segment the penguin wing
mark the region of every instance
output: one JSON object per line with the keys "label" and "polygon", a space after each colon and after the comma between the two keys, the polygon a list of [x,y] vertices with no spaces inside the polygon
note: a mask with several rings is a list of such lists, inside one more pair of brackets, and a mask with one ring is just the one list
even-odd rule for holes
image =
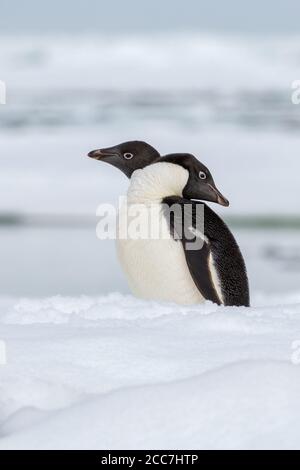
{"label": "penguin wing", "polygon": [[[182,242],[188,266],[193,279],[201,294],[207,299],[219,304],[222,303],[228,306],[250,306],[249,283],[244,259],[237,243],[232,233],[223,220],[206,204],[178,197],[171,197],[164,200],[168,209],[168,217],[171,233],[174,237],[179,233],[178,237]],[[221,301],[218,288],[214,283],[211,270],[212,266],[210,262],[213,258],[214,269],[221,286]],[[195,250],[191,249],[188,243],[195,241],[203,236],[203,247]],[[191,232],[195,239],[188,239]],[[182,226],[185,229],[180,237]]]}
{"label": "penguin wing", "polygon": [[211,268],[210,261],[212,254],[210,243],[204,233],[204,204],[199,204],[193,203],[189,200],[175,196],[166,198],[163,201],[164,205],[165,215],[169,224],[171,234],[175,240],[182,242],[186,260],[190,273],[196,286],[204,298],[220,305],[221,301],[214,283]]}
{"label": "penguin wing", "polygon": [[241,251],[232,233],[223,220],[207,205],[203,203],[204,209],[204,223],[205,221],[204,231],[205,235],[209,241],[215,268],[222,287],[223,304],[230,306],[250,306],[250,301],[249,284],[246,267]]}

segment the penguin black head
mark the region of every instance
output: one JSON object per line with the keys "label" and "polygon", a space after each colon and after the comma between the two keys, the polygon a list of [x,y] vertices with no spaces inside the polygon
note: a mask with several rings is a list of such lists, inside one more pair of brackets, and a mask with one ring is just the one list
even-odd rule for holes
{"label": "penguin black head", "polygon": [[210,172],[196,157],[190,154],[183,154],[179,153],[177,154],[170,154],[162,157],[159,161],[172,163],[180,166],[187,170],[189,174],[188,180],[182,192],[183,197],[192,200],[203,200],[217,203],[223,206],[229,206],[229,202],[220,192],[217,188]]}
{"label": "penguin black head", "polygon": [[107,162],[121,170],[129,179],[135,170],[141,169],[159,159],[160,155],[158,151],[150,145],[142,141],[130,141],[108,148],[100,149],[92,151],[88,154],[89,157],[101,161]]}

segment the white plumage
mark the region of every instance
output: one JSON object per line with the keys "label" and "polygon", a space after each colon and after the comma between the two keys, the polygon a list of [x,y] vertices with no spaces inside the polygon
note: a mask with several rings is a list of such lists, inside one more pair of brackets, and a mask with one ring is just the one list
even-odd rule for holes
{"label": "white plumage", "polygon": [[161,202],[165,196],[182,196],[182,191],[188,181],[189,173],[183,167],[166,162],[160,162],[133,173],[128,193],[127,206],[121,208],[119,216],[120,233],[127,233],[131,220],[127,215],[142,203],[143,209],[139,222],[142,230],[151,219],[151,233],[159,233],[159,239],[134,239],[131,235],[126,239],[117,238],[117,248],[120,261],[128,280],[129,285],[133,293],[141,298],[165,301],[171,301],[182,304],[191,304],[203,302],[203,297],[194,283],[187,265],[183,248],[180,241],[175,241],[171,238],[168,224],[163,215]]}

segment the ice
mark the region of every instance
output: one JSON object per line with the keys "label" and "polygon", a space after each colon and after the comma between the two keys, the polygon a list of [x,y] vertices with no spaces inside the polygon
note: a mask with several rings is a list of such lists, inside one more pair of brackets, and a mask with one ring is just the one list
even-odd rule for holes
{"label": "ice", "polygon": [[299,448],[300,416],[298,402],[300,382],[297,345],[300,338],[300,304],[290,302],[299,299],[298,293],[281,299],[281,306],[275,306],[276,297],[260,296],[251,308],[219,307],[209,302],[202,305],[182,306],[166,303],[147,302],[128,295],[114,294],[98,297],[67,297],[7,299],[0,300],[0,317],[1,339],[5,341],[7,350],[7,364],[0,367],[0,449],[91,448],[103,449],[158,448],[172,449],[183,448]]}
{"label": "ice", "polygon": [[30,89],[37,85],[39,89],[60,88],[64,85],[68,90],[76,89],[80,91],[88,88],[128,90],[133,89],[183,89],[190,88],[224,90],[229,91],[239,89],[246,90],[252,87],[259,90],[289,86],[292,77],[297,78],[297,63],[299,51],[299,37],[293,36],[264,38],[260,37],[189,33],[173,34],[165,34],[116,35],[112,36],[80,34],[71,36],[60,35],[55,37],[50,35],[36,36],[15,37],[1,36],[0,50],[6,81],[18,89]]}

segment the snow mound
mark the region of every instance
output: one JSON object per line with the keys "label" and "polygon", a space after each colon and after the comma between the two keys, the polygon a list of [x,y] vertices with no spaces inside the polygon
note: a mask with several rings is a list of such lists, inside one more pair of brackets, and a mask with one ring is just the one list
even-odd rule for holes
{"label": "snow mound", "polygon": [[[177,305],[168,303],[162,304],[158,304],[154,302],[146,302],[132,297],[116,293],[97,298],[93,298],[85,296],[78,298],[65,297],[57,296],[45,299],[22,299],[17,303],[13,303],[6,313],[0,319],[3,323],[14,324],[51,323],[57,324],[72,323],[79,320],[94,322],[105,320],[124,320],[151,319],[174,313],[184,314],[190,311],[195,311],[199,313],[199,306],[193,306],[188,310]],[[203,306],[201,306],[201,314],[207,314],[215,311],[215,305],[208,302]]]}
{"label": "snow mound", "polygon": [[186,449],[300,448],[300,413],[298,403],[300,384],[300,304],[290,302],[298,296],[289,295],[289,304],[274,306],[259,296],[256,308],[239,308],[219,307],[208,302],[202,305],[186,306],[148,302],[117,294],[100,297],[63,298],[59,296],[47,299],[0,299],[0,338],[6,345],[7,364],[0,366],[0,449],[116,449],[151,448]]}

